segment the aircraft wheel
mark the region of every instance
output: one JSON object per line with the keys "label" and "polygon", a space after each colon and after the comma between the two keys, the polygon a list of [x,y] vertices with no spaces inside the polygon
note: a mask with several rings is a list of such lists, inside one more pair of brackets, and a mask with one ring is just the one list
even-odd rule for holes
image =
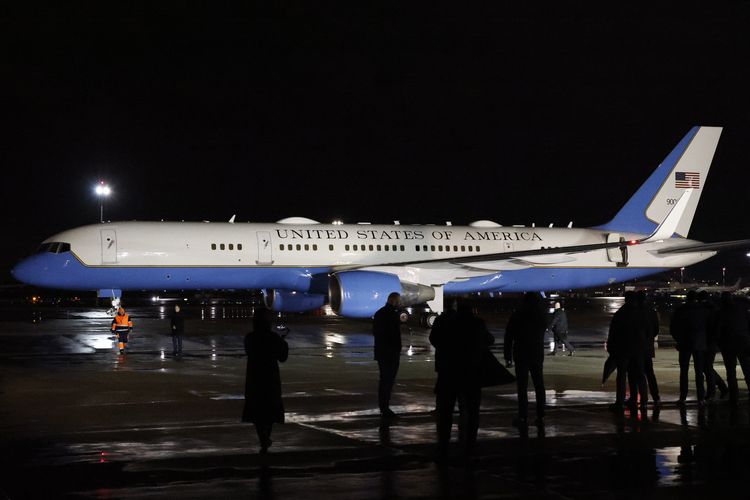
{"label": "aircraft wheel", "polygon": [[425,316],[423,320],[424,325],[428,328],[432,328],[438,316],[438,315],[434,313],[430,313]]}

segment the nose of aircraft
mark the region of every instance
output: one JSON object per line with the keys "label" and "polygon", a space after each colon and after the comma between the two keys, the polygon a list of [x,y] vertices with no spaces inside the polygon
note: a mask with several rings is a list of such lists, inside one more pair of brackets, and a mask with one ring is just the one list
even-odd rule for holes
{"label": "nose of aircraft", "polygon": [[40,268],[36,260],[33,256],[24,259],[11,269],[11,275],[18,281],[28,284],[36,284],[41,273],[45,271],[47,267]]}

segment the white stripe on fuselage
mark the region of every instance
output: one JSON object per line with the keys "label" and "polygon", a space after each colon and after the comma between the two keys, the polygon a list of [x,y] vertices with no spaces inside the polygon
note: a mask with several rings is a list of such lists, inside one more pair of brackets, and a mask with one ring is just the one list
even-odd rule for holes
{"label": "white stripe on fuselage", "polygon": [[[445,281],[489,274],[493,270],[509,270],[532,267],[599,268],[616,268],[616,263],[608,261],[605,249],[571,255],[574,260],[560,264],[535,264],[518,260],[503,260],[462,265],[430,261],[452,257],[474,256],[544,248],[603,243],[608,233],[599,230],[566,228],[441,226],[371,225],[304,225],[237,223],[121,222],[80,227],[60,233],[45,241],[70,242],[72,250],[85,266],[130,267],[270,267],[376,268],[380,266],[399,267],[401,263],[411,263],[408,268],[438,271]],[[659,268],[688,266],[712,256],[715,252],[680,254],[658,257],[648,251],[675,245],[683,245],[691,240],[673,239],[627,247],[629,267]],[[106,230],[115,230],[117,262],[103,263],[102,232]],[[258,234],[270,234],[269,247],[261,255]],[[621,234],[627,239],[638,239],[645,235]],[[434,280],[435,273],[430,272],[430,279]]]}

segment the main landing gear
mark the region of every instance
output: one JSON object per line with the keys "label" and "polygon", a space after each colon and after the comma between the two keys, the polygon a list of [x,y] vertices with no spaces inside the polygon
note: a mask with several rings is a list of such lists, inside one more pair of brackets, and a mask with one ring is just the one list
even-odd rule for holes
{"label": "main landing gear", "polygon": [[422,326],[429,328],[432,328],[438,316],[438,314],[434,313],[425,313],[427,314],[423,314],[420,321]]}

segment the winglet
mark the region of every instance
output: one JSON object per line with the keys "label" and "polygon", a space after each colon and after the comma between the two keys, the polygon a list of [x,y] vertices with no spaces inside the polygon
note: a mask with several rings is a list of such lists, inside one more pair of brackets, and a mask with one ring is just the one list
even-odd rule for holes
{"label": "winglet", "polygon": [[233,215],[228,222],[230,223],[234,223],[235,221],[235,219],[236,215]]}
{"label": "winglet", "polygon": [[657,227],[651,235],[644,239],[638,241],[638,243],[643,243],[653,241],[668,239],[673,236],[688,205],[692,193],[695,189],[687,188],[677,202],[665,218]]}

